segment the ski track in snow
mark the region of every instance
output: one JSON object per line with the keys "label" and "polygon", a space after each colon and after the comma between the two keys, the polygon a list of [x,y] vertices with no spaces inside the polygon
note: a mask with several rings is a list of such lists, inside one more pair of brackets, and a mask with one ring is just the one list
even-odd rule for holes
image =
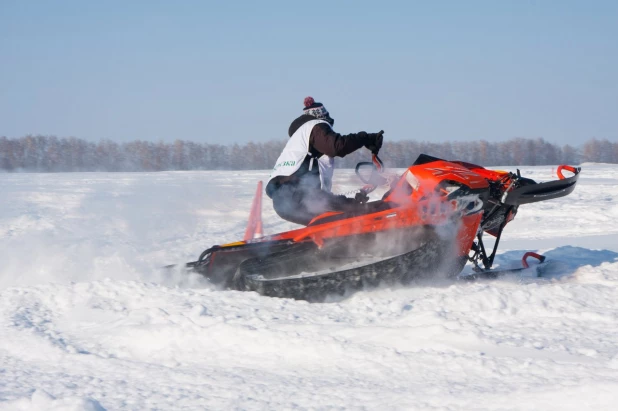
{"label": "ski track in snow", "polygon": [[[569,197],[521,207],[515,220],[506,228],[497,266],[516,267],[524,251],[541,251],[555,261],[547,278],[514,277],[479,283],[426,282],[412,287],[384,288],[331,299],[329,303],[317,304],[214,289],[197,275],[163,274],[159,266],[194,260],[204,248],[242,238],[256,182],[267,179],[268,171],[219,172],[0,174],[0,410],[235,409],[345,409],[497,410],[541,409],[545,410],[616,409],[618,393],[618,166],[585,163],[577,188]],[[264,197],[264,232],[272,233],[297,227],[278,218]],[[338,171],[333,190],[344,193],[359,186],[350,171]],[[551,179],[553,167],[520,167],[522,175],[541,181]]]}

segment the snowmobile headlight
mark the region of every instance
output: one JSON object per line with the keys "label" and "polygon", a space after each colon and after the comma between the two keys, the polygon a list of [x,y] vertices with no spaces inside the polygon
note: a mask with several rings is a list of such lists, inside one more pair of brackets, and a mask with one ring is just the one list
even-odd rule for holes
{"label": "snowmobile headlight", "polygon": [[414,190],[418,190],[420,186],[420,183],[418,179],[412,172],[408,171],[406,174],[405,178],[408,183]]}

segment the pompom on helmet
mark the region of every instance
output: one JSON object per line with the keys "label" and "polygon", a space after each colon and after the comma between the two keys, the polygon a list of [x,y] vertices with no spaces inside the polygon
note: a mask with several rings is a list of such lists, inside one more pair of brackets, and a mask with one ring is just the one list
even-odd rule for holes
{"label": "pompom on helmet", "polygon": [[326,121],[332,126],[334,125],[334,120],[329,113],[323,104],[315,101],[313,97],[309,96],[304,99],[304,106],[303,113],[314,117],[318,119]]}

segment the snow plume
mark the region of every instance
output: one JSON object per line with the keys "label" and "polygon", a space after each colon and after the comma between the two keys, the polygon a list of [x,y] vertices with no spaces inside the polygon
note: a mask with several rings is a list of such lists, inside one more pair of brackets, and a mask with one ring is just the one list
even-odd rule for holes
{"label": "snow plume", "polygon": [[171,285],[195,285],[196,281],[204,286],[203,279],[184,276],[179,272],[159,269],[168,264],[181,264],[196,260],[201,251],[215,244],[234,241],[242,237],[253,193],[236,190],[238,186],[266,177],[267,172],[236,173],[232,178],[228,172],[162,172],[153,173],[5,174],[0,181],[0,261],[0,289],[12,286],[23,286],[51,282],[64,283],[105,279],[149,281]]}
{"label": "snow plume", "polygon": [[[402,177],[417,194],[411,204],[408,193],[402,193],[400,198],[395,197],[394,201],[404,204],[409,203],[408,207],[415,210],[415,213],[428,222],[428,226],[424,227],[424,239],[432,242],[440,256],[441,263],[439,267],[432,267],[430,273],[422,277],[429,277],[438,280],[457,275],[462,266],[459,251],[460,232],[463,228],[463,217],[477,213],[482,209],[483,204],[477,195],[471,195],[455,196],[453,200],[446,201],[443,194],[435,191],[419,191],[427,187],[433,187],[434,181],[424,181],[407,170]],[[403,240],[394,236],[393,241],[399,243]],[[450,194],[456,192],[455,186]],[[438,221],[437,223],[429,223],[433,220]],[[417,198],[423,198],[417,202]],[[384,234],[388,236],[389,232]],[[412,243],[416,246],[420,245]]]}

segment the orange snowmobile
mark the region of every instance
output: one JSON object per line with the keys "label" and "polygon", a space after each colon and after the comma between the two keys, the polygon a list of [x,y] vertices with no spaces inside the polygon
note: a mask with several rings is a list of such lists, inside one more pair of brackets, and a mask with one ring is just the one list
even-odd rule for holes
{"label": "orange snowmobile", "polygon": [[[269,296],[321,301],[327,296],[384,284],[407,284],[417,279],[440,276],[456,277],[468,261],[472,263],[475,274],[467,278],[490,277],[500,274],[491,269],[503,229],[515,216],[519,205],[562,197],[574,191],[581,168],[560,165],[557,172],[559,180],[538,183],[517,173],[489,170],[477,165],[458,161],[448,161],[422,154],[402,175],[387,183],[382,174],[383,164],[376,155],[371,162],[357,164],[356,173],[366,185],[362,190],[370,193],[376,186],[388,184],[388,190],[380,200],[367,203],[365,212],[358,214],[328,212],[313,219],[307,227],[254,239],[248,237],[243,241],[214,246],[204,251],[197,261],[186,264],[188,268],[229,289],[252,291]],[[496,237],[492,253],[488,254],[483,243],[484,232]],[[523,258],[524,265],[529,254],[543,261],[543,256],[530,253]],[[562,174],[565,170],[573,174],[567,178]]]}

